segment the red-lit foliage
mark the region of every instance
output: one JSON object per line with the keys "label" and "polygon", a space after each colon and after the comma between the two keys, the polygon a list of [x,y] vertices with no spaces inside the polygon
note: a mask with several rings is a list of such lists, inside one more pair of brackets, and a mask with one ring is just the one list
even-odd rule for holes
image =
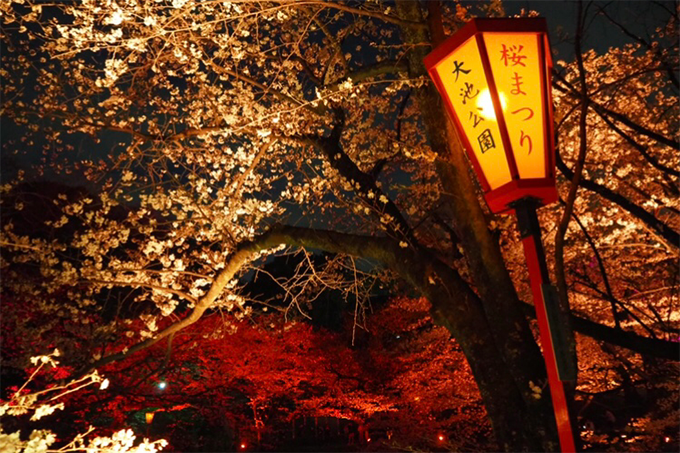
{"label": "red-lit foliage", "polygon": [[[72,395],[66,404],[72,411],[55,417],[70,417],[72,425],[96,423],[106,432],[128,425],[157,437],[166,437],[177,450],[204,448],[209,444],[214,449],[235,447],[244,442],[266,449],[306,439],[292,439],[291,426],[302,417],[331,417],[352,422],[359,432],[334,441],[382,449],[399,446],[441,447],[438,437],[443,432],[453,449],[471,449],[490,435],[478,393],[464,357],[445,329],[434,325],[428,315],[429,303],[423,299],[395,298],[368,317],[367,330],[358,335],[354,348],[349,334],[335,333],[303,323],[285,324],[276,316],[266,316],[233,323],[216,313],[177,335],[170,344],[158,344],[124,361],[111,364],[100,371],[111,380],[110,389]],[[206,434],[195,431],[202,425],[228,439],[229,445],[220,444]],[[152,424],[145,428],[145,413],[155,412]]]}

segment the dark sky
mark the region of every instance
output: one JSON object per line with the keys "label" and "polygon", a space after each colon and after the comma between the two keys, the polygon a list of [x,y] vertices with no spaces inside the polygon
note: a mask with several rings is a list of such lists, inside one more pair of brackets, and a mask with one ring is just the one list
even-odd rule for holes
{"label": "dark sky", "polygon": [[[663,5],[672,10],[676,7],[672,0],[653,1],[649,0],[619,0],[590,2],[583,0],[584,9],[591,3],[588,10],[589,19],[586,24],[586,33],[584,39],[584,49],[593,48],[600,54],[604,53],[611,47],[617,47],[631,41],[622,32],[603,17],[594,17],[594,13],[600,8],[604,8],[613,19],[629,28],[629,30],[639,36],[647,38],[647,33],[657,27],[664,24]],[[555,60],[562,59],[569,61],[574,57],[573,42],[566,43],[561,41],[558,29],[562,29],[569,37],[573,37],[576,27],[578,1],[540,0],[504,0],[503,4],[508,15],[519,14],[522,9],[538,11],[547,20],[550,33],[551,47],[558,52]]]}

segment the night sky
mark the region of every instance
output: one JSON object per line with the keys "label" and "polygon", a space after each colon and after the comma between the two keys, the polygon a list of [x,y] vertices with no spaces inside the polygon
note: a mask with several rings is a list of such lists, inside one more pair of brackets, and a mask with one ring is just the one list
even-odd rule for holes
{"label": "night sky", "polygon": [[[547,20],[550,34],[551,44],[556,55],[555,60],[560,59],[570,60],[573,56],[573,42],[565,43],[559,39],[563,32],[569,37],[573,36],[576,25],[578,2],[574,1],[539,0],[511,0],[502,2],[508,15],[519,14],[521,10],[534,10]],[[632,32],[646,38],[645,31],[664,24],[655,21],[661,17],[657,14],[647,14],[651,11],[659,12],[659,8],[650,1],[635,1],[617,0],[612,2],[584,2],[584,8],[589,7],[588,13],[592,13],[599,7],[607,6],[607,12],[617,21],[626,25]],[[600,18],[590,19],[586,25],[586,34],[584,40],[584,49],[592,48],[599,53],[605,53],[611,46],[618,46],[630,41],[624,35],[609,22]],[[665,3],[672,9],[674,2],[666,0],[656,3]]]}

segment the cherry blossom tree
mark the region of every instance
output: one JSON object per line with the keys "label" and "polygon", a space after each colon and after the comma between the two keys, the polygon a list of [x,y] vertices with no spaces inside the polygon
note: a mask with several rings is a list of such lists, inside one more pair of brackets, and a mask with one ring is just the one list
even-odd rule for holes
{"label": "cherry blossom tree", "polygon": [[[564,198],[565,207],[555,236],[555,270],[562,298],[569,294],[571,307],[593,320],[615,326],[620,331],[643,333],[648,336],[677,342],[677,268],[680,222],[677,185],[678,171],[678,81],[672,68],[678,68],[677,5],[655,5],[645,15],[661,14],[666,17],[648,35],[627,27],[612,6],[594,4],[579,8],[579,24],[573,37],[578,54],[573,64],[561,63],[554,90],[561,110],[558,167],[569,183]],[[628,406],[637,407],[642,399],[636,387],[646,386],[651,394],[666,394],[658,399],[658,407],[667,406],[669,394],[677,394],[677,368],[663,366],[659,369],[654,361],[607,344],[598,348],[585,340],[580,347],[579,360],[583,370],[611,371],[613,379],[603,379],[590,372],[582,373],[579,389],[590,402],[594,392],[615,392],[622,389]],[[625,428],[620,441],[631,443],[642,440],[650,450],[666,450],[673,439],[666,434],[668,419],[677,420],[678,412],[665,409],[663,414],[633,422]],[[593,16],[603,17],[603,21],[629,39],[630,43],[601,55],[580,50],[587,30],[586,23]],[[638,427],[643,424],[652,429],[645,433]],[[611,364],[600,369],[603,358]],[[610,433],[608,441],[620,439]],[[644,376],[644,369],[657,377]]]}
{"label": "cherry blossom tree", "polygon": [[[17,227],[27,208],[21,194],[23,174],[1,187],[12,207],[1,236],[6,292],[19,300],[30,300],[54,323],[77,323],[90,340],[70,349],[86,373],[167,341],[215,309],[244,320],[265,306],[244,298],[242,284],[272,256],[296,248],[341,254],[337,266],[301,271],[286,282],[285,301],[305,315],[301,303],[315,288],[335,285],[359,301],[365,293],[363,285],[342,283],[342,276],[368,277],[358,269],[381,266],[394,278],[402,279],[432,304],[431,316],[448,328],[468,360],[500,448],[511,451],[557,449],[556,432],[547,391],[542,357],[520,299],[527,297],[526,276],[510,218],[492,218],[483,205],[458,140],[421,62],[425,54],[473,15],[503,15],[499,1],[472,11],[454,1],[443,8],[438,2],[302,2],[90,0],[56,5],[21,0],[2,3],[3,33],[8,52],[3,61],[3,114],[25,133],[5,148],[43,154],[46,163],[36,171],[81,177],[89,192],[60,191],[50,199],[60,212],[44,221],[49,230],[27,231]],[[677,277],[677,167],[677,80],[672,83],[678,53],[661,48],[675,30],[677,11],[669,11],[673,19],[650,40],[600,56],[579,51],[576,65],[565,64],[556,77],[556,118],[560,139],[558,166],[566,178],[559,187],[568,209],[557,206],[543,210],[544,226],[559,231],[553,244],[564,306],[571,308],[573,328],[617,345],[665,358],[677,357],[677,344],[667,342],[675,325]],[[132,330],[118,314],[138,314],[146,327]],[[115,305],[101,324],[91,327],[92,314]],[[620,263],[614,279],[609,262]]]}

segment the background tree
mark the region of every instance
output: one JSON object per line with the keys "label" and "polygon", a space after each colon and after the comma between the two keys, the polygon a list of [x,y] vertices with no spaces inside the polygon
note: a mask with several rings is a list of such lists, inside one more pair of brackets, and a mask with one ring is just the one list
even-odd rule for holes
{"label": "background tree", "polygon": [[[490,429],[473,379],[460,350],[443,327],[434,326],[428,313],[430,304],[424,299],[399,298],[379,304],[366,321],[368,330],[353,342],[351,310],[345,310],[343,318],[348,327],[338,334],[303,322],[284,323],[279,315],[261,315],[249,320],[228,322],[218,313],[209,314],[175,336],[170,346],[157,344],[127,359],[103,367],[101,372],[112,378],[105,389],[64,395],[66,409],[50,416],[45,422],[62,428],[56,433],[60,439],[70,439],[78,432],[95,426],[99,434],[112,434],[128,426],[153,437],[161,436],[169,441],[171,449],[182,451],[223,451],[237,448],[243,443],[258,450],[275,450],[283,445],[305,447],[306,443],[324,441],[348,448],[399,449],[405,447],[430,449],[447,445],[454,450],[476,450],[488,439]],[[73,368],[55,367],[39,379],[43,388],[71,376]],[[4,314],[11,319],[25,314],[13,307]],[[134,320],[130,327],[143,328],[143,320]],[[145,415],[153,413],[153,421],[149,424]],[[18,348],[6,347],[10,353]]]}
{"label": "background tree", "polygon": [[[560,63],[564,67],[556,77],[555,92],[562,107],[558,169],[571,181],[555,242],[556,272],[563,298],[569,290],[572,307],[594,320],[612,325],[621,330],[642,333],[651,337],[677,341],[677,267],[679,236],[677,177],[678,82],[670,67],[678,67],[677,3],[649,5],[642,18],[664,17],[651,31],[625,27],[626,14],[603,4],[584,4],[579,13],[579,26],[573,38],[578,56],[575,64]],[[599,349],[584,341],[580,356],[583,369],[604,371],[595,361],[604,357],[612,365],[603,367],[615,377],[607,382],[584,372],[580,389],[591,402],[593,389],[621,395],[628,409],[613,410],[622,403],[608,405],[620,429],[632,417],[638,416],[647,401],[641,395],[646,390],[661,397],[658,401],[659,407],[667,405],[670,388],[676,388],[677,368],[664,366],[660,373],[654,360],[605,344]],[[618,49],[611,49],[604,55],[578,51],[586,37],[588,21],[597,16],[632,42]],[[621,438],[633,443],[641,423],[657,426],[642,436],[650,449],[674,448],[669,441],[667,419],[678,420],[678,412],[663,410],[664,414],[655,421],[632,422],[633,429],[625,429]],[[649,291],[656,294],[653,300],[641,301]],[[574,131],[579,130],[579,139],[574,141]],[[654,377],[643,372],[648,369]],[[582,187],[577,196],[576,187]]]}

